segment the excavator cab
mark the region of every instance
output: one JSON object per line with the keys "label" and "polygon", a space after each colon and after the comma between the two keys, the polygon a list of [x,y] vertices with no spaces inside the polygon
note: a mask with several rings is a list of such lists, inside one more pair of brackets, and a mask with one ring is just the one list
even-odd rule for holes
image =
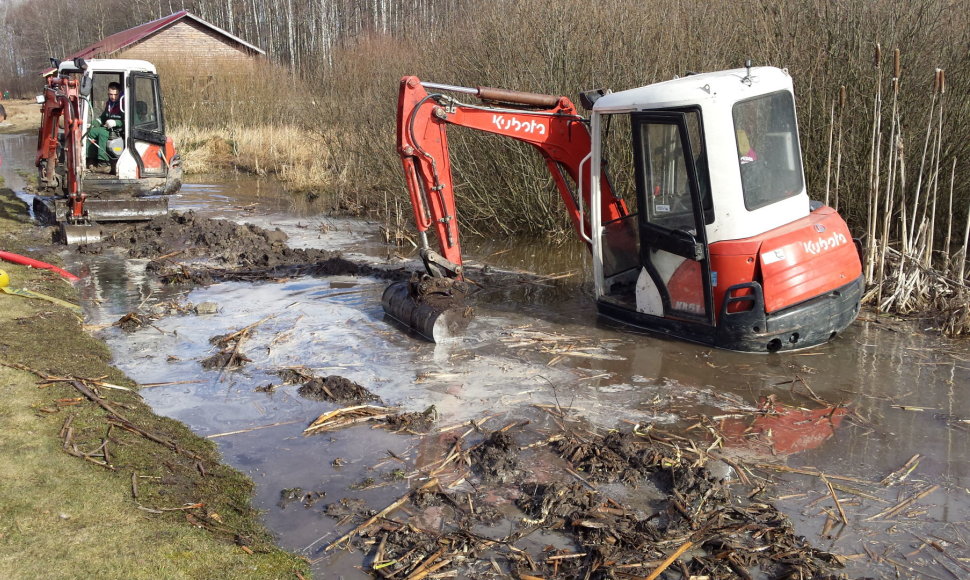
{"label": "excavator cab", "polygon": [[[638,213],[620,218],[631,223],[625,229],[607,221],[592,240],[597,301],[606,316],[684,338],[736,350],[773,351],[811,346],[828,340],[856,318],[862,291],[861,262],[843,221],[829,208],[813,207],[805,190],[791,80],[784,70],[762,67],[693,75],[650,86],[601,96],[593,105],[591,122],[593,175],[590,206],[594,212],[603,193],[596,175],[611,165],[604,157],[602,129],[615,114],[629,117]],[[637,260],[617,260],[617,254],[627,255],[635,245]],[[632,244],[628,233],[637,232]]]}
{"label": "excavator cab", "polygon": [[[90,135],[93,128],[100,125],[99,119],[106,106],[108,88],[113,82],[122,88],[119,99],[124,122],[110,129],[105,154],[111,159],[113,179],[138,182],[142,194],[171,193],[177,190],[176,180],[169,178],[165,160],[164,149],[168,140],[166,136],[159,79],[153,66],[145,61],[114,60],[89,60],[85,76],[92,88],[90,96],[81,102],[82,130],[85,135]],[[95,161],[99,146],[88,137],[87,150],[88,161]],[[98,181],[113,181],[109,179],[101,179],[96,172],[90,176],[96,186]]]}

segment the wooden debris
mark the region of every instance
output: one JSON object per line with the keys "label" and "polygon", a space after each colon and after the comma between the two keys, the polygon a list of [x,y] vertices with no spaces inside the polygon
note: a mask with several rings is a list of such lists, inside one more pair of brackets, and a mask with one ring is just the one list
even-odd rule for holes
{"label": "wooden debris", "polygon": [[396,410],[395,408],[369,405],[360,405],[338,409],[325,413],[316,418],[304,431],[304,435],[308,435],[341,429],[359,423],[383,419]]}
{"label": "wooden debris", "polygon": [[403,496],[383,509],[379,512],[363,523],[345,534],[327,546],[324,551],[329,551],[338,546],[350,538],[371,525],[381,518],[404,504],[416,493],[430,489],[438,485],[438,479],[432,478],[423,484],[421,487],[411,490]]}
{"label": "wooden debris", "polygon": [[825,473],[816,470],[810,469],[794,468],[782,465],[759,463],[755,466],[762,469],[809,475],[821,478],[822,477],[867,485],[876,485],[872,482],[847,476],[843,476]]}
{"label": "wooden debris", "polygon": [[263,429],[286,425],[298,423],[301,420],[297,419],[298,420],[284,421],[258,426],[250,428],[232,431],[209,435],[206,436],[207,439],[213,439],[233,435],[247,433]]}
{"label": "wooden debris", "polygon": [[898,483],[900,483],[906,479],[919,464],[920,460],[920,454],[915,454],[901,467],[885,477],[879,484],[887,487]]}
{"label": "wooden debris", "polygon": [[909,497],[903,500],[894,506],[865,519],[865,521],[871,521],[884,518],[893,517],[919,500],[927,496],[940,489],[940,485],[932,485]]}
{"label": "wooden debris", "polygon": [[89,399],[97,404],[109,413],[108,421],[117,425],[128,431],[139,434],[148,439],[164,446],[175,452],[186,456],[197,461],[201,461],[201,457],[187,450],[183,449],[175,442],[167,440],[159,436],[142,429],[124,417],[80,381],[75,380],[70,382],[75,388]]}
{"label": "wooden debris", "polygon": [[825,483],[834,502],[838,512],[841,519],[844,524],[848,524],[848,520],[845,513],[843,509],[840,501],[832,485],[823,474],[820,479]]}
{"label": "wooden debris", "polygon": [[678,558],[692,546],[694,542],[688,541],[682,545],[649,575],[644,580],[654,580]]}

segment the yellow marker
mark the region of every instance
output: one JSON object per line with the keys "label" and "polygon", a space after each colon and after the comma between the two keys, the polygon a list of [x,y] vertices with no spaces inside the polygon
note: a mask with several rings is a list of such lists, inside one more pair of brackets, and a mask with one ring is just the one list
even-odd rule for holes
{"label": "yellow marker", "polygon": [[10,280],[9,274],[0,268],[0,291],[9,295],[13,295],[44,300],[67,308],[76,314],[83,315],[83,310],[78,305],[36,292],[25,289],[14,289],[8,287]]}

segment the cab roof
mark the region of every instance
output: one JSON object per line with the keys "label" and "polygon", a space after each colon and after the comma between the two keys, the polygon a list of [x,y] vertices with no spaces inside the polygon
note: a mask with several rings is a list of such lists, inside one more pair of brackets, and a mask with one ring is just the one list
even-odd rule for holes
{"label": "cab roof", "polygon": [[690,75],[638,88],[607,94],[599,98],[593,105],[593,112],[601,114],[622,113],[653,109],[698,105],[723,99],[734,102],[750,97],[785,89],[791,90],[792,82],[787,70],[773,67],[753,67]]}
{"label": "cab roof", "polygon": [[[109,72],[141,72],[156,73],[156,68],[152,63],[143,60],[125,59],[84,59],[88,73]],[[58,75],[62,75],[77,74],[81,72],[74,60],[66,60],[60,62],[56,70]],[[52,68],[50,73],[54,72]]]}

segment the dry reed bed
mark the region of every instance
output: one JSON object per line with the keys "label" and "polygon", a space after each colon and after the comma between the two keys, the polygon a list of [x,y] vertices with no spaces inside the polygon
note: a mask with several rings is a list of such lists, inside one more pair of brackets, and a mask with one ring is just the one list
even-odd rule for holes
{"label": "dry reed bed", "polygon": [[[872,101],[869,175],[864,270],[870,285],[863,299],[879,312],[907,315],[930,314],[938,319],[941,331],[948,336],[970,335],[965,268],[970,222],[967,218],[955,229],[954,197],[958,159],[947,155],[943,147],[947,126],[945,122],[946,76],[942,69],[934,69],[929,93],[924,100],[924,112],[928,120],[920,132],[918,124],[905,118],[899,107],[903,79],[902,57],[898,48],[893,52],[891,69],[885,72],[881,47],[876,44],[874,62],[875,89]],[[828,175],[834,170],[837,184],[841,168],[839,146],[835,148],[835,161],[830,141]],[[841,119],[834,116],[837,101],[833,99],[830,135],[841,134]],[[840,109],[844,107],[844,92],[840,91],[838,99]],[[889,73],[888,89],[883,87],[884,75]],[[837,188],[833,203],[838,205]]]}
{"label": "dry reed bed", "polygon": [[339,190],[347,185],[346,171],[341,169],[325,137],[295,125],[265,125],[254,127],[215,128],[200,130],[178,125],[169,132],[179,147],[186,172],[198,174],[217,173],[233,170],[260,176],[271,175],[283,182],[287,189],[301,193]]}
{"label": "dry reed bed", "polygon": [[[296,191],[334,194],[337,207],[353,213],[374,212],[387,221],[389,231],[412,220],[399,162],[393,144],[396,95],[399,79],[407,73],[443,83],[496,86],[570,96],[593,87],[630,88],[686,73],[740,66],[745,60],[788,68],[794,78],[807,183],[811,197],[826,200],[840,211],[866,246],[866,272],[873,289],[868,301],[881,311],[911,314],[928,311],[944,313],[947,334],[966,333],[965,295],[966,219],[970,197],[970,99],[965,99],[970,73],[965,47],[970,40],[970,12],[955,10],[945,0],[921,0],[903,5],[891,2],[822,4],[800,0],[759,10],[724,1],[676,0],[657,7],[627,0],[612,0],[592,6],[573,0],[525,0],[514,3],[464,2],[452,12],[438,14],[428,30],[362,34],[342,41],[322,59],[302,59],[297,79],[271,65],[214,89],[166,73],[166,101],[174,124],[192,127],[188,139],[201,143],[197,131],[212,127],[225,146],[221,152],[199,152],[200,159],[229,160],[239,170],[277,175]],[[540,161],[526,145],[458,130],[451,132],[456,190],[464,231],[541,236],[555,240],[571,236],[568,222]],[[872,65],[871,47],[906,47],[905,66]],[[933,90],[938,68],[946,69],[946,85]],[[270,126],[266,133],[242,127]],[[186,147],[190,169],[195,151]]]}

